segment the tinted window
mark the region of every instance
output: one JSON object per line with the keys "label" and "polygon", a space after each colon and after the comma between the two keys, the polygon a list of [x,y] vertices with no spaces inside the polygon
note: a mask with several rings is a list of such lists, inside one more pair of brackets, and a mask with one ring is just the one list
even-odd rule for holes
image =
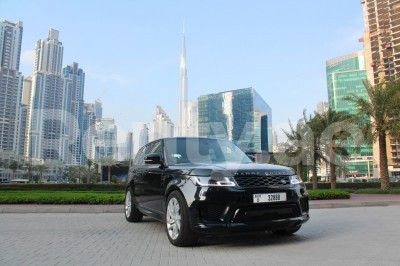
{"label": "tinted window", "polygon": [[171,165],[183,163],[202,163],[206,164],[215,163],[252,163],[252,162],[245,153],[232,143],[224,140],[210,139],[183,138],[181,139],[173,139],[165,140],[165,146],[167,159],[167,163]]}

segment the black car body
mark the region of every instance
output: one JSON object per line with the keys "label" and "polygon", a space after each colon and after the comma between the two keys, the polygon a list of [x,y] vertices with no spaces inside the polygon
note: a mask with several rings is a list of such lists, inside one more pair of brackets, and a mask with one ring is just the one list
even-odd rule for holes
{"label": "black car body", "polygon": [[151,142],[140,149],[129,172],[127,182],[127,195],[125,203],[126,210],[125,214],[128,221],[139,222],[144,215],[154,218],[167,224],[167,234],[171,243],[178,246],[191,245],[196,241],[199,234],[216,234],[227,233],[244,230],[269,230],[279,233],[288,234],[293,233],[300,229],[301,225],[309,219],[307,190],[304,185],[291,168],[273,165],[254,163],[238,148],[229,141],[204,138],[169,138]]}

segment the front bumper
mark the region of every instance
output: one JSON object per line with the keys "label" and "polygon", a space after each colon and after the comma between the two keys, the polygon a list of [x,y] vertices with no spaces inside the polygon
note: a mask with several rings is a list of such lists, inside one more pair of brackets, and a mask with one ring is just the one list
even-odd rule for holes
{"label": "front bumper", "polygon": [[[280,188],[263,188],[245,189],[234,187],[197,187],[194,197],[192,196],[195,200],[190,201],[189,207],[191,228],[194,232],[202,234],[218,234],[242,231],[263,230],[277,230],[292,227],[303,224],[309,220],[309,213],[308,198],[305,189],[302,185],[293,185]],[[287,200],[283,202],[263,203],[253,203],[253,194],[264,193],[281,193],[285,192],[287,196]]]}

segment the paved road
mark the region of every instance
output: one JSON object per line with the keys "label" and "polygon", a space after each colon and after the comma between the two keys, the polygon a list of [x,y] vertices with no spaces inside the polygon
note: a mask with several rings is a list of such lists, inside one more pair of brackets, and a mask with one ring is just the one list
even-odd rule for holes
{"label": "paved road", "polygon": [[213,238],[204,238],[199,246],[191,248],[177,248],[169,244],[162,224],[148,219],[140,224],[131,224],[126,222],[122,214],[113,213],[97,214],[50,214],[42,213],[20,214],[0,214],[0,265],[162,265],[278,265],[282,266],[291,265],[400,265],[400,206],[389,206],[387,207],[376,207],[311,210],[311,219],[295,236],[279,237],[266,233],[253,233]]}

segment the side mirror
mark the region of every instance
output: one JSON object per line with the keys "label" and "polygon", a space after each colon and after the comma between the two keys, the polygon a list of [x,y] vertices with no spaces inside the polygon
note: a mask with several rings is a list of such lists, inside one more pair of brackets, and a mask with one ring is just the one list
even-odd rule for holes
{"label": "side mirror", "polygon": [[153,153],[151,154],[146,155],[144,159],[146,165],[147,164],[160,164],[162,163],[161,156],[158,154]]}
{"label": "side mirror", "polygon": [[256,162],[256,157],[253,155],[247,155],[251,161]]}

